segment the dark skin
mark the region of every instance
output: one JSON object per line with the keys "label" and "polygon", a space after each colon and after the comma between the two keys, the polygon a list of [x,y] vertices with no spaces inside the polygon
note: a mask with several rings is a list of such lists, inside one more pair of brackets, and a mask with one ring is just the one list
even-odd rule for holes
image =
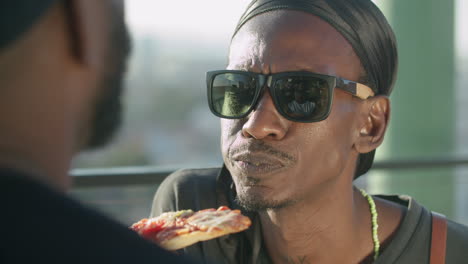
{"label": "dark skin", "polygon": [[[382,143],[390,114],[389,98],[377,95],[364,101],[336,88],[331,114],[326,120],[314,123],[298,123],[287,120],[278,113],[268,92],[264,93],[255,110],[247,118],[235,120],[222,119],[221,123],[222,131],[222,153],[226,165],[232,174],[239,200],[259,209],[265,244],[270,257],[274,263],[359,263],[373,252],[369,204],[352,184],[358,155],[375,149]],[[269,74],[288,71],[307,71],[338,76],[357,82],[364,73],[359,60],[349,43],[331,26],[313,15],[294,11],[277,11],[263,14],[252,19],[240,30],[233,40],[230,51],[228,68]],[[402,208],[394,204],[376,199],[380,227],[379,234],[380,241],[387,239],[397,228],[404,212]]]}
{"label": "dark skin", "polygon": [[[111,40],[109,36],[112,23],[110,7],[123,11],[123,2],[119,0],[102,1],[86,0],[68,1],[68,8],[63,1],[58,1],[26,32],[16,41],[0,51],[0,84],[1,88],[0,105],[0,166],[18,169],[27,173],[44,183],[60,191],[65,191],[71,183],[68,173],[73,156],[87,146],[92,135],[95,106],[107,89],[101,84],[109,69],[107,54]],[[119,19],[123,19],[121,11]]]}

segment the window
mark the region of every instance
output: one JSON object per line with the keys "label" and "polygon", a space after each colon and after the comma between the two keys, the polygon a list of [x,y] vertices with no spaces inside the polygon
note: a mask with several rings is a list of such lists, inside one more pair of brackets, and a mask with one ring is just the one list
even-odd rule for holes
{"label": "window", "polygon": [[75,162],[75,168],[152,165],[161,166],[192,166],[219,165],[221,161],[219,153],[219,120],[209,112],[206,96],[205,72],[209,70],[224,69],[227,62],[227,52],[230,38],[238,19],[248,2],[244,0],[228,1],[211,0],[195,1],[186,0],[176,1],[131,0],[126,2],[127,14],[127,22],[133,38],[133,51],[126,80],[126,112],[123,125],[113,144],[102,150],[82,154]]}

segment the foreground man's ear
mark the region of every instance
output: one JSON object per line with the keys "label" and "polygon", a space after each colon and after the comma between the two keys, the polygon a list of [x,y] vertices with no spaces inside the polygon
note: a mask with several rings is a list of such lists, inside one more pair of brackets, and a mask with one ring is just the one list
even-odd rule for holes
{"label": "foreground man's ear", "polygon": [[107,17],[108,11],[105,10],[105,6],[102,1],[88,0],[68,0],[64,2],[64,9],[69,29],[70,50],[77,63],[91,68],[98,69],[101,67],[104,51],[106,38],[109,34],[109,22]]}
{"label": "foreground man's ear", "polygon": [[371,98],[367,99],[366,107],[365,116],[363,123],[360,128],[359,133],[359,137],[355,145],[356,150],[360,153],[367,153],[375,149],[380,146],[383,141],[386,130],[389,122],[390,112],[390,102],[388,97],[379,95]]}

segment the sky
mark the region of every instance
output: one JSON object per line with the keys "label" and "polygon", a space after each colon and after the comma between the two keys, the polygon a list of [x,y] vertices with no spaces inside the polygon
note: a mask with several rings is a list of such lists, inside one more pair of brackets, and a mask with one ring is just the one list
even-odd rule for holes
{"label": "sky", "polygon": [[[237,22],[245,7],[251,0],[204,0],[198,1],[190,0],[168,1],[146,0],[131,0],[126,2],[126,16],[127,22],[134,33],[141,34],[176,35],[195,35],[199,38],[209,38],[217,41],[224,42],[229,38]],[[216,12],[209,12],[209,10],[216,10]]]}
{"label": "sky", "polygon": [[[197,1],[191,0],[167,1],[148,0],[127,0],[126,3],[127,15],[126,13],[127,22],[130,26],[133,32],[137,34],[156,34],[160,36],[170,36],[179,35],[196,36],[199,38],[224,43],[229,40],[237,21],[250,0],[201,0]],[[464,15],[468,12],[468,1],[464,0],[455,0],[456,48],[458,56],[464,57],[468,57],[468,30],[465,29],[468,24],[468,16]],[[380,6],[379,1],[373,0]],[[216,10],[216,12],[209,12],[209,10]]]}

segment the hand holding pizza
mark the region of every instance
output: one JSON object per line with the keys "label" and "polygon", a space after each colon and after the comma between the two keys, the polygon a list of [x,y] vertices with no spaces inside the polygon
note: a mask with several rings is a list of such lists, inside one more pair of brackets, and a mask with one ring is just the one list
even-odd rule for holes
{"label": "hand holding pizza", "polygon": [[157,217],[149,219],[143,219],[129,227],[143,237],[149,239],[167,250],[175,250],[183,248],[198,242],[213,239],[227,234],[240,232],[248,228],[251,224],[250,219],[242,214],[239,210],[232,210],[225,206],[222,206],[217,209],[207,209],[196,212],[189,210],[185,210],[174,212],[166,212]]}

